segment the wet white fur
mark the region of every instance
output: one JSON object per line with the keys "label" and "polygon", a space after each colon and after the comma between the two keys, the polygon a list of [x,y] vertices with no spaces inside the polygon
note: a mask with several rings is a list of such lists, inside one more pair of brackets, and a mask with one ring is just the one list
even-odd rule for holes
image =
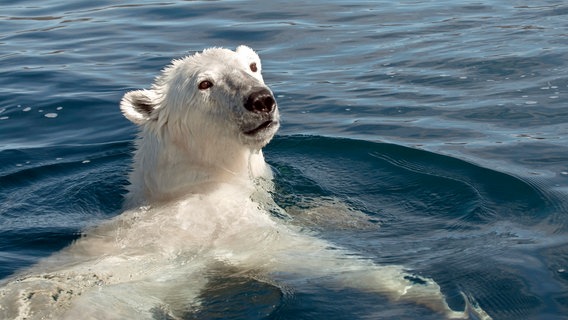
{"label": "wet white fur", "polygon": [[[256,88],[264,88],[259,57],[250,48],[242,46],[235,51],[224,49],[210,49],[174,62],[162,72],[151,89],[126,93],[120,107],[126,117],[141,127],[132,173],[128,204],[131,208],[115,219],[90,231],[68,248],[4,283],[0,291],[0,318],[29,319],[55,318],[64,319],[148,319],[159,317],[182,317],[184,313],[200,308],[198,295],[207,283],[208,270],[225,266],[241,270],[242,275],[269,282],[275,274],[284,279],[304,278],[325,279],[339,285],[382,294],[394,300],[404,300],[426,306],[447,317],[466,318],[470,312],[486,316],[481,310],[472,308],[466,312],[455,312],[448,307],[438,285],[433,280],[422,278],[425,284],[418,284],[410,280],[401,266],[380,266],[300,230],[271,215],[269,211],[280,210],[269,196],[271,174],[260,150],[276,132],[277,124],[253,138],[243,133],[266,120],[266,115],[253,114],[243,108],[244,97]],[[198,84],[204,80],[212,81],[214,86],[206,90],[198,90]],[[258,70],[254,73],[249,66],[255,62]],[[270,116],[277,122],[277,110]]]}
{"label": "wet white fur", "polygon": [[[127,93],[121,103],[121,109],[127,118],[141,126],[141,132],[131,177],[130,204],[149,203],[167,201],[175,197],[182,196],[236,177],[245,178],[271,175],[260,150],[271,138],[277,127],[255,141],[242,133],[243,128],[253,129],[256,116],[243,108],[242,101],[252,88],[265,87],[261,73],[262,67],[258,55],[248,47],[240,46],[235,52],[225,49],[215,48],[172,62],[155,81],[152,90],[143,90]],[[150,114],[143,114],[132,107],[132,102],[145,98],[155,110]],[[198,83],[209,79],[214,85],[210,90],[202,91],[197,89]],[[257,67],[256,73],[250,70],[250,63],[255,63]]]}

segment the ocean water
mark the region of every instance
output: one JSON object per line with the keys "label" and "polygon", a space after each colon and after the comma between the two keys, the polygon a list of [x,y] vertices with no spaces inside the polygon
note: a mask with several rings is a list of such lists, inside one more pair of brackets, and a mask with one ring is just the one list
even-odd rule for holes
{"label": "ocean water", "polygon": [[[401,264],[439,283],[453,309],[463,309],[464,303],[459,291],[467,292],[495,319],[568,319],[568,5],[565,1],[491,0],[473,1],[314,1],[310,2],[210,1],[12,1],[0,11],[0,278],[5,278],[70,244],[85,229],[120,213],[136,128],[121,116],[117,105],[125,91],[149,87],[155,75],[172,59],[213,46],[235,47],[243,43],[255,48],[263,60],[264,79],[277,96],[283,119],[281,131],[264,153],[276,172],[276,199],[283,207],[298,207],[307,199],[333,199],[349,206],[354,213],[334,219],[296,214],[293,218],[326,239],[356,251],[380,264]],[[415,305],[393,302],[370,293],[327,287],[314,280],[289,286],[284,292],[280,287],[224,274],[213,278],[202,296],[204,309],[188,318],[211,319],[437,319],[438,315]]]}

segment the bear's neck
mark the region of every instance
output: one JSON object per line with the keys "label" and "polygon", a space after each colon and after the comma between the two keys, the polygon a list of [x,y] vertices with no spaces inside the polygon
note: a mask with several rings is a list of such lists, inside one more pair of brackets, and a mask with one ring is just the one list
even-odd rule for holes
{"label": "bear's neck", "polygon": [[138,141],[138,147],[134,159],[134,166],[130,178],[130,192],[128,196],[127,206],[136,206],[148,204],[165,203],[181,199],[188,196],[212,191],[222,184],[239,184],[251,186],[254,179],[260,177],[271,178],[271,171],[265,161],[261,150],[253,150],[233,141],[221,145],[216,141],[211,141],[207,144],[189,147],[177,145],[146,136],[144,139]]}

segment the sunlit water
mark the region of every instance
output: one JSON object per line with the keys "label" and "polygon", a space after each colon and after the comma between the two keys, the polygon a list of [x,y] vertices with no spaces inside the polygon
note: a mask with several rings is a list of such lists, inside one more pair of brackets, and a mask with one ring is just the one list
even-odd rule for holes
{"label": "sunlit water", "polygon": [[[264,77],[277,96],[284,122],[280,134],[264,152],[276,173],[276,199],[298,223],[339,245],[355,250],[379,264],[402,264],[439,282],[452,308],[464,308],[459,291],[469,292],[494,319],[564,319],[568,313],[568,111],[568,5],[563,1],[401,1],[249,2],[47,1],[14,1],[1,6],[0,27],[0,277],[7,276],[68,245],[83,229],[119,214],[135,129],[118,111],[118,101],[127,90],[148,87],[156,74],[172,59],[211,46],[235,47],[244,43],[256,49],[263,60]],[[313,280],[289,285],[288,290],[232,275],[230,269],[212,273],[201,298],[204,308],[187,318],[214,319],[284,319],[435,318],[439,316],[417,306],[390,302],[383,297],[350,289],[329,288]],[[314,199],[322,199],[326,213],[305,215],[301,209]],[[334,207],[339,213],[329,219]]]}

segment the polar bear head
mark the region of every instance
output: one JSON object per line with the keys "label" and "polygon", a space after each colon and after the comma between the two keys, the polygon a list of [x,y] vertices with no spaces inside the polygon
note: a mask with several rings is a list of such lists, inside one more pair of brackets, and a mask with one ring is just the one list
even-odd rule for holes
{"label": "polar bear head", "polygon": [[141,127],[141,131],[136,152],[130,191],[147,202],[163,200],[193,192],[200,186],[226,180],[232,177],[255,176],[267,174],[268,170],[260,151],[271,139],[279,127],[279,115],[277,103],[272,92],[265,84],[261,74],[262,66],[258,56],[250,47],[240,46],[234,51],[221,48],[212,48],[172,62],[156,79],[150,90],[137,90],[126,93],[121,102],[121,109],[125,117]]}

